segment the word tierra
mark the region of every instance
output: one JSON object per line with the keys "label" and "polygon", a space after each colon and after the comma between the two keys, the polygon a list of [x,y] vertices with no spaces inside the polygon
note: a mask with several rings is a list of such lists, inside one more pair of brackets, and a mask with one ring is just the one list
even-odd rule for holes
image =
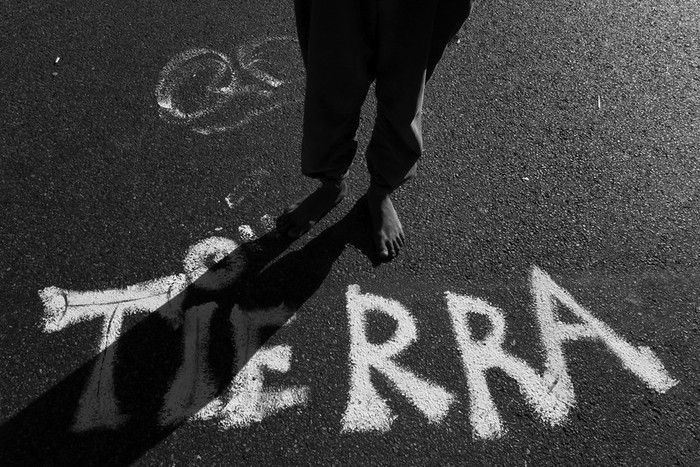
{"label": "word tierra", "polygon": [[[506,432],[490,391],[486,375],[489,370],[499,369],[517,383],[521,394],[542,421],[552,426],[564,424],[575,401],[574,388],[568,371],[564,344],[584,339],[598,342],[618,359],[621,365],[654,391],[664,393],[677,384],[651,349],[632,345],[580,304],[545,272],[533,265],[529,275],[535,315],[546,355],[544,370],[539,371],[503,347],[507,322],[502,310],[477,297],[445,292],[445,303],[467,383],[471,423],[475,439],[498,439]],[[217,304],[208,303],[187,309],[181,314],[183,359],[163,402],[158,421],[164,427],[190,419],[215,420],[222,428],[239,428],[249,426],[290,407],[307,405],[312,398],[309,386],[266,388],[264,375],[270,372],[287,373],[292,362],[293,348],[289,345],[261,345],[261,330],[271,326],[283,327],[292,324],[294,311],[283,305],[267,310],[243,310],[236,304],[229,314],[236,357],[232,364],[235,375],[222,395],[218,396],[208,365],[210,323]],[[430,423],[438,424],[444,421],[457,397],[438,384],[418,375],[396,362],[396,357],[417,340],[418,332],[415,320],[407,308],[396,300],[361,292],[359,285],[350,285],[345,295],[350,337],[350,389],[340,428],[344,432],[387,432],[397,417],[373,385],[370,376],[373,370],[382,374]],[[231,240],[213,238],[193,246],[185,261],[187,274],[176,275],[137,285],[123,291],[106,291],[121,294],[122,311],[95,301],[105,300],[105,292],[71,292],[52,287],[39,291],[46,305],[46,332],[56,332],[80,321],[102,318],[104,323],[98,349],[101,353],[81,397],[72,430],[118,429],[127,417],[121,411],[114,385],[117,345],[123,314],[158,310],[170,315],[178,303],[168,301],[187,281],[187,276],[197,277],[197,268],[187,263],[211,255],[222,257],[237,246]],[[367,331],[369,313],[383,313],[397,322],[394,334],[382,343],[370,342]],[[469,320],[477,315],[488,321],[489,332],[482,338],[475,338]],[[562,307],[567,309],[578,319],[576,323],[563,323],[557,311]]]}

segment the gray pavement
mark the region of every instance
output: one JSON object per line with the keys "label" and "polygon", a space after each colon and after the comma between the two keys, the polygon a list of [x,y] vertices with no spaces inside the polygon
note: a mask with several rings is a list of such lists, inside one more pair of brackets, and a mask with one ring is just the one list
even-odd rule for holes
{"label": "gray pavement", "polygon": [[[354,163],[350,196],[305,238],[295,242],[277,236],[270,223],[284,205],[314,186],[297,175],[304,84],[290,2],[32,2],[3,2],[0,142],[1,178],[0,451],[1,465],[268,465],[272,464],[425,465],[696,465],[700,460],[700,183],[700,79],[699,4],[679,1],[481,1],[428,86],[425,113],[425,152],[417,178],[398,192],[395,200],[409,243],[397,260],[381,264],[371,252],[368,217],[362,196],[368,182],[362,156]],[[366,145],[373,116],[371,96],[363,112],[360,146]]]}

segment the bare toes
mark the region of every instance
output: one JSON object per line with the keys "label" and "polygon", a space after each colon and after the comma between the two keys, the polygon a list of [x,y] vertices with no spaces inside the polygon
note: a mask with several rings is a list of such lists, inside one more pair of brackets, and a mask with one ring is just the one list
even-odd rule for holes
{"label": "bare toes", "polygon": [[377,252],[381,258],[386,258],[390,256],[390,252],[385,242],[381,241],[380,240],[377,244]]}
{"label": "bare toes", "polygon": [[388,241],[386,241],[387,248],[388,252],[388,257],[391,258],[395,257],[396,253],[393,243],[394,242]]}
{"label": "bare toes", "polygon": [[276,225],[279,231],[285,233],[290,237],[295,239],[300,237],[306,233],[324,216],[344,198],[347,192],[347,186],[344,181],[340,181],[336,184],[332,184],[324,183],[314,191],[301,200],[287,207],[284,211],[277,219]]}

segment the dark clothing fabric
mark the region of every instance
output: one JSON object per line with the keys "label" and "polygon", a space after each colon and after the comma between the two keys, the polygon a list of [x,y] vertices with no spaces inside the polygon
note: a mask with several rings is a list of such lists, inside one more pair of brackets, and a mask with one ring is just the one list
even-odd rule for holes
{"label": "dark clothing fabric", "polygon": [[302,141],[302,173],[314,178],[341,179],[346,176],[357,149],[355,137],[359,122],[361,108],[372,82],[376,81],[377,114],[370,142],[366,152],[367,163],[373,183],[393,190],[415,175],[416,163],[422,151],[421,116],[425,84],[432,74],[449,41],[457,32],[470,13],[471,0],[295,0],[295,11],[300,47],[307,74]]}

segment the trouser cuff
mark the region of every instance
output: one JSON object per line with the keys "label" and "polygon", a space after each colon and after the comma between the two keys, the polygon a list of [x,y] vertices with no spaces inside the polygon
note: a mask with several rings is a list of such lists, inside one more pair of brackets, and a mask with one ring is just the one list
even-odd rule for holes
{"label": "trouser cuff", "polygon": [[370,190],[375,191],[373,192],[389,195],[395,190],[391,186],[387,184],[382,180],[374,176],[372,176],[370,180]]}

